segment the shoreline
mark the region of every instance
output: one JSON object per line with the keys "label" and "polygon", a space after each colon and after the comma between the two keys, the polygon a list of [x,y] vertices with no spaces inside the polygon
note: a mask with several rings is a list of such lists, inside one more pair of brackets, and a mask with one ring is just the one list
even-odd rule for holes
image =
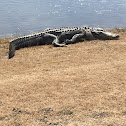
{"label": "shoreline", "polygon": [[[0,60],[4,55],[5,57],[8,53],[9,48],[9,44],[10,40],[15,39],[13,38],[0,38],[0,53],[1,51],[0,56]],[[116,33],[120,35],[120,37],[124,36],[124,33],[126,33],[126,28],[121,29],[117,28],[112,29],[106,30],[113,33]],[[15,36],[15,38],[16,38],[16,37]],[[18,38],[18,37],[17,36],[17,38]],[[97,41],[97,40],[96,39],[96,41]],[[34,47],[34,46],[33,45],[33,47]]]}
{"label": "shoreline", "polygon": [[[105,30],[107,31],[119,34],[124,34],[122,33],[126,32],[126,28],[115,28],[113,29],[109,29]],[[4,44],[9,42],[9,40],[20,37],[21,36],[17,36],[15,37],[8,37],[0,38],[0,44]]]}
{"label": "shoreline", "polygon": [[[14,34],[10,34],[0,35],[0,39],[11,38],[13,39],[14,38],[20,37],[26,35],[24,34],[25,35],[21,35],[17,33],[17,35],[15,32]],[[120,28],[115,28],[117,27],[113,28],[103,28],[108,31],[117,30],[117,31],[120,30],[126,29],[126,27]],[[26,34],[27,35],[31,34],[29,33],[30,34]],[[34,31],[33,33],[35,33]],[[2,36],[2,37],[1,38],[1,36]]]}

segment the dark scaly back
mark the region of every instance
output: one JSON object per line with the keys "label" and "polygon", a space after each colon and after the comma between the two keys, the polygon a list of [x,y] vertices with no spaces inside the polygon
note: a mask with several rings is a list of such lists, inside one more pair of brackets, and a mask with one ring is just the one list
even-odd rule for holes
{"label": "dark scaly back", "polygon": [[65,32],[72,31],[80,29],[79,27],[62,27],[60,28],[48,29],[44,30],[44,33],[48,33],[53,34],[57,36],[61,35],[61,33]]}

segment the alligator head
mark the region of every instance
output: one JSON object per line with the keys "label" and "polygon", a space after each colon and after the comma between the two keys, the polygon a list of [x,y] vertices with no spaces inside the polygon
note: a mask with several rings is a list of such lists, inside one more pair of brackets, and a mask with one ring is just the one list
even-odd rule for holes
{"label": "alligator head", "polygon": [[104,40],[111,40],[118,39],[119,38],[119,34],[114,34],[109,32],[98,30],[92,30],[91,32],[94,38]]}

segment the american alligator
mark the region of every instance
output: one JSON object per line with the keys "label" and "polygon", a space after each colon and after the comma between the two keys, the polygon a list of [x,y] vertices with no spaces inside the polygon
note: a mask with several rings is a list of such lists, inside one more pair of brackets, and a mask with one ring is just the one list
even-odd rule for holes
{"label": "american alligator", "polygon": [[52,44],[57,47],[66,47],[68,43],[69,44],[72,44],[78,42],[82,39],[91,40],[99,39],[103,40],[116,39],[120,38],[118,34],[113,34],[104,30],[100,28],[95,28],[87,27],[83,26],[85,27],[66,27],[55,29],[47,29],[41,32],[30,35],[17,38],[10,41],[9,50],[9,54],[8,58],[10,59],[11,58],[15,55],[15,50],[17,50],[21,48],[33,46],[39,45]]}

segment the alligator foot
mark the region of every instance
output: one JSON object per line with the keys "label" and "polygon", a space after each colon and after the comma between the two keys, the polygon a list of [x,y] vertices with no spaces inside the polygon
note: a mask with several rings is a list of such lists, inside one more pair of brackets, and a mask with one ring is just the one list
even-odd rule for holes
{"label": "alligator foot", "polygon": [[67,47],[67,45],[65,44],[61,44],[54,42],[51,43],[56,47]]}

